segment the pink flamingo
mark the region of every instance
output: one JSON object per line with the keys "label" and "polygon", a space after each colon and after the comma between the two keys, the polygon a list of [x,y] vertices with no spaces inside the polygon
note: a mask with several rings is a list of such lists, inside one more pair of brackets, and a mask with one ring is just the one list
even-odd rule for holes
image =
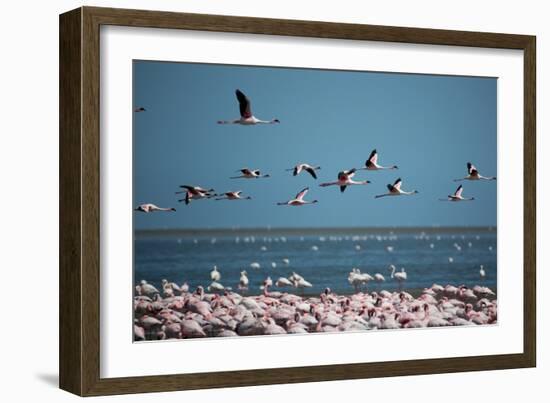
{"label": "pink flamingo", "polygon": [[224,120],[220,120],[216,123],[221,124],[233,124],[248,125],[267,124],[271,124],[280,123],[279,119],[273,119],[269,121],[261,120],[253,116],[251,108],[251,103],[248,97],[238,89],[235,92],[239,104],[240,118],[228,121]]}
{"label": "pink flamingo", "polygon": [[318,200],[314,200],[310,202],[304,200],[305,195],[309,192],[309,188],[305,188],[302,190],[297,194],[296,194],[295,198],[290,200],[286,202],[280,202],[276,204],[278,205],[295,206],[301,206],[309,204],[314,204],[318,202]]}
{"label": "pink flamingo", "polygon": [[318,186],[324,187],[331,186],[339,186],[342,193],[345,191],[348,186],[357,185],[366,185],[372,182],[367,180],[361,181],[356,181],[352,179],[358,169],[353,168],[353,169],[342,171],[338,173],[338,180],[334,182],[330,182],[322,183]]}

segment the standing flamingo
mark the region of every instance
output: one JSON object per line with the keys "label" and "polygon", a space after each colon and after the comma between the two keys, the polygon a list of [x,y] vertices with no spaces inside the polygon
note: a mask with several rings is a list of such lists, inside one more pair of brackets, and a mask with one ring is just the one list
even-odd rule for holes
{"label": "standing flamingo", "polygon": [[342,193],[346,190],[347,186],[356,185],[366,185],[371,182],[367,180],[363,181],[356,181],[351,178],[355,175],[357,169],[353,168],[353,169],[345,171],[338,172],[338,180],[334,182],[329,182],[318,185],[322,187],[333,186],[339,186]]}
{"label": "standing flamingo", "polygon": [[460,184],[453,195],[448,195],[448,199],[438,199],[441,201],[459,202],[464,201],[472,201],[476,199],[473,197],[466,198],[462,196],[463,188],[464,187]]}
{"label": "standing flamingo", "polygon": [[374,276],[374,280],[379,283],[381,283],[385,281],[385,279],[383,275],[379,273],[375,273]]}
{"label": "standing flamingo", "polygon": [[468,162],[467,165],[467,169],[468,175],[463,178],[455,179],[455,181],[470,180],[495,180],[498,178],[494,177],[486,177],[479,174],[479,172],[475,166],[470,162]]}
{"label": "standing flamingo", "polygon": [[479,276],[480,274],[480,279],[483,280],[485,279],[486,275],[486,273],[483,265],[480,265]]}
{"label": "standing flamingo", "polygon": [[404,268],[401,269],[401,271],[396,273],[396,268],[393,264],[388,268],[392,270],[391,273],[391,278],[395,278],[398,282],[399,286],[399,290],[403,289],[402,288],[402,282],[407,280],[407,273],[406,273]]}
{"label": "standing flamingo", "polygon": [[306,195],[309,190],[309,188],[305,188],[297,194],[294,199],[292,199],[286,202],[281,202],[277,203],[277,205],[298,206],[302,206],[308,204],[314,204],[318,202],[318,200],[314,200],[310,202],[304,200],[305,195]]}
{"label": "standing flamingo", "polygon": [[417,190],[409,191],[405,191],[401,189],[402,180],[403,179],[399,178],[394,182],[393,186],[392,184],[388,184],[387,187],[389,191],[388,193],[379,195],[376,195],[375,198],[379,198],[387,196],[396,196],[411,195],[419,193]]}
{"label": "standing flamingo", "polygon": [[271,175],[267,174],[262,175],[260,171],[261,170],[252,170],[247,168],[243,168],[237,171],[242,173],[242,175],[234,177],[230,177],[230,179],[237,179],[241,178],[248,179],[267,178]]}
{"label": "standing flamingo", "polygon": [[313,166],[309,164],[305,163],[299,163],[293,168],[287,169],[287,171],[293,171],[293,176],[298,176],[301,172],[305,171],[309,173],[314,179],[318,179],[315,171],[321,169],[321,167],[319,166]]}
{"label": "standing flamingo", "polygon": [[213,269],[210,273],[210,276],[212,281],[217,282],[221,279],[221,275],[219,271],[218,270],[216,265],[214,265]]}
{"label": "standing flamingo", "polygon": [[249,279],[248,279],[246,271],[241,271],[240,275],[239,284],[238,288],[241,290],[248,290]]}
{"label": "standing flamingo", "polygon": [[265,124],[269,124],[280,123],[279,119],[273,119],[269,121],[261,120],[253,116],[251,108],[251,103],[248,97],[238,89],[235,91],[237,99],[239,103],[240,117],[239,119],[231,120],[229,121],[221,120],[216,123],[221,124],[233,124],[248,125]]}
{"label": "standing flamingo", "polygon": [[374,149],[365,163],[365,166],[359,169],[366,170],[391,170],[398,169],[398,165],[386,166],[382,166],[378,164],[378,154],[376,149]]}
{"label": "standing flamingo", "polygon": [[133,210],[142,212],[147,213],[148,213],[160,211],[176,211],[176,209],[174,208],[167,208],[159,207],[154,204],[150,203],[146,203],[138,206]]}

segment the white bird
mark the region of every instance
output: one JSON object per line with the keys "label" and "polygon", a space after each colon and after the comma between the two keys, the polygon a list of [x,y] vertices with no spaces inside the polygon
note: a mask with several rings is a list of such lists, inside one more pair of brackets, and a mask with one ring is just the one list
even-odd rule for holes
{"label": "white bird", "polygon": [[288,287],[293,285],[293,284],[289,279],[282,277],[280,277],[275,283],[276,286],[279,287]]}
{"label": "white bird", "polygon": [[387,166],[383,166],[379,165],[377,161],[378,159],[378,154],[376,149],[374,149],[365,163],[365,166],[359,169],[366,170],[389,170],[398,169],[398,165]]}
{"label": "white bird", "polygon": [[304,200],[305,195],[309,192],[309,188],[305,188],[302,190],[297,194],[296,194],[295,198],[290,200],[286,202],[281,202],[277,203],[277,205],[298,206],[302,206],[308,204],[314,204],[318,202],[318,200],[314,200],[310,202]]}
{"label": "white bird", "polygon": [[247,272],[245,271],[241,271],[240,274],[239,284],[238,288],[241,290],[247,290],[248,288],[249,281],[247,276]]}
{"label": "white bird", "polygon": [[254,262],[250,264],[250,268],[255,269],[260,269],[261,267],[261,266],[258,262]]}
{"label": "white bird", "polygon": [[461,186],[460,184],[453,195],[449,195],[448,194],[447,199],[438,199],[441,201],[459,202],[464,201],[472,201],[476,199],[473,197],[466,198],[462,196],[463,188],[462,184]]}
{"label": "white bird", "polygon": [[155,296],[155,294],[160,294],[157,288],[150,284],[145,280],[141,280],[139,286],[136,286],[136,289],[140,295],[145,295],[151,298]]}
{"label": "white bird", "polygon": [[243,168],[237,171],[242,173],[242,175],[233,177],[230,177],[230,179],[237,179],[241,178],[248,179],[267,178],[271,176],[268,174],[261,174],[260,170],[252,170],[248,168]]}
{"label": "white bird", "polygon": [[380,283],[380,282],[384,282],[385,281],[385,277],[381,274],[380,273],[376,273],[375,275],[374,273],[374,280]]}
{"label": "white bird", "polygon": [[268,276],[263,282],[261,286],[260,287],[261,290],[265,290],[264,289],[272,286],[273,284],[273,282],[270,276]]}
{"label": "white bird", "polygon": [[221,284],[215,281],[214,281],[207,287],[208,291],[218,291],[218,292],[226,290],[225,289],[225,287]]}
{"label": "white bird", "polygon": [[181,185],[180,188],[184,188],[184,191],[174,192],[177,194],[185,193],[185,197],[183,199],[179,199],[178,202],[182,202],[184,201],[187,206],[192,199],[206,199],[216,196],[211,193],[215,189],[205,189],[201,187],[188,185]]}
{"label": "white bird", "polygon": [[401,269],[401,271],[396,273],[396,268],[393,264],[388,267],[392,270],[391,273],[391,278],[395,278],[398,281],[400,290],[402,286],[402,282],[407,280],[407,273],[406,273],[404,268]]}
{"label": "white bird", "polygon": [[242,191],[238,190],[240,191],[232,191],[224,193],[221,197],[216,198],[215,200],[249,200],[253,199],[249,196],[244,197],[240,195],[242,195]]}
{"label": "white bird", "polygon": [[221,120],[216,123],[221,124],[235,124],[248,125],[265,124],[269,124],[280,123],[279,119],[273,119],[269,121],[261,120],[252,115],[251,104],[250,99],[243,93],[238,88],[235,92],[239,103],[240,117],[241,118],[229,121]]}
{"label": "white bird", "polygon": [[303,290],[305,288],[311,288],[312,286],[312,284],[303,278],[301,278],[294,282],[294,286]]}
{"label": "white bird", "polygon": [[142,212],[146,213],[149,213],[159,211],[176,211],[176,209],[174,208],[165,208],[159,207],[154,204],[150,203],[146,203],[138,206],[133,210]]}
{"label": "white bird", "polygon": [[305,279],[300,275],[295,272],[291,272],[293,273],[287,278],[293,283],[295,283],[300,280],[301,280]]}
{"label": "white bird", "polygon": [[389,191],[388,193],[379,195],[376,195],[375,198],[379,198],[387,196],[394,196],[413,195],[419,193],[417,190],[409,191],[405,191],[401,189],[402,182],[401,178],[399,178],[394,182],[393,186],[392,184],[387,184],[387,187]]}
{"label": "white bird", "polygon": [[216,282],[220,280],[221,279],[221,275],[219,271],[218,272],[217,267],[218,266],[214,265],[213,269],[210,273],[211,280]]}
{"label": "white bird", "polygon": [[189,286],[187,282],[184,282],[180,288],[181,293],[187,293],[189,290]]}
{"label": "white bird", "polygon": [[181,289],[177,284],[173,282],[169,282],[165,279],[164,278],[161,282],[164,290],[165,289],[169,288],[170,289],[178,292],[181,293]]}
{"label": "white bird", "polygon": [[354,287],[356,292],[358,292],[361,285],[367,285],[369,281],[371,281],[375,279],[367,273],[361,273],[359,269],[355,268],[353,268],[351,272],[350,272],[348,276],[348,283]]}
{"label": "white bird", "polygon": [[485,266],[481,265],[480,266],[479,274],[481,279],[484,279],[486,277],[486,273],[484,269],[484,267]]}
{"label": "white bird", "polygon": [[495,180],[498,178],[494,177],[487,177],[480,175],[476,167],[470,162],[468,162],[467,165],[467,170],[468,174],[467,176],[463,178],[455,179],[455,181],[470,180]]}
{"label": "white bird", "polygon": [[290,264],[290,260],[287,258],[283,258],[282,261],[285,265],[289,265]]}
{"label": "white bird", "polygon": [[344,192],[348,186],[355,185],[366,185],[372,182],[367,180],[361,181],[356,181],[352,179],[358,169],[352,168],[352,169],[339,172],[338,175],[338,180],[334,182],[329,182],[318,185],[322,187],[333,186],[339,186],[341,192]]}
{"label": "white bird", "polygon": [[319,166],[313,166],[309,164],[305,163],[299,163],[293,168],[287,169],[287,171],[293,171],[293,176],[295,176],[299,175],[302,171],[308,172],[314,179],[318,179],[315,171],[321,169],[321,167]]}

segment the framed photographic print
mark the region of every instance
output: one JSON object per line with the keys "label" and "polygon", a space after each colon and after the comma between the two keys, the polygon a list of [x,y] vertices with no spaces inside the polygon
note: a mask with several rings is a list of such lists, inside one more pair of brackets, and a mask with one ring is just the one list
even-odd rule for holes
{"label": "framed photographic print", "polygon": [[60,387],[83,396],[528,367],[536,365],[535,283],[535,40],[533,36],[83,7],[60,16]]}

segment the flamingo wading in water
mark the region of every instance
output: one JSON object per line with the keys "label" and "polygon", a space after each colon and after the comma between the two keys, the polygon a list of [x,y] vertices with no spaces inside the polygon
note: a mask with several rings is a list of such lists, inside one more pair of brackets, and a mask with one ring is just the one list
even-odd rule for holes
{"label": "flamingo wading in water", "polygon": [[297,194],[294,199],[292,199],[286,202],[280,202],[276,204],[279,205],[298,206],[302,206],[308,204],[314,204],[318,202],[318,200],[314,200],[310,202],[304,200],[305,195],[306,195],[309,190],[309,188],[305,188]]}
{"label": "flamingo wading in water", "polygon": [[273,119],[268,121],[259,119],[253,116],[251,108],[251,103],[249,98],[241,91],[238,89],[235,91],[237,99],[239,103],[240,117],[239,119],[231,120],[230,121],[222,120],[218,121],[218,124],[233,124],[248,125],[265,124],[269,124],[280,123],[279,119]]}
{"label": "flamingo wading in water", "polygon": [[376,149],[374,149],[365,163],[365,166],[359,169],[366,170],[389,170],[398,169],[398,165],[386,166],[382,166],[378,164],[378,154]]}
{"label": "flamingo wading in water", "polygon": [[402,282],[407,280],[407,273],[406,273],[404,268],[402,268],[400,272],[396,272],[396,268],[393,264],[391,265],[390,265],[389,269],[391,269],[391,278],[395,278],[398,282],[400,291],[402,288]]}
{"label": "flamingo wading in water", "polygon": [[470,162],[469,163],[468,161],[467,166],[468,175],[463,178],[455,179],[455,181],[472,180],[495,180],[498,178],[494,177],[486,177],[479,174],[479,172],[475,166]]}
{"label": "flamingo wading in water", "polygon": [[476,199],[473,197],[466,198],[462,196],[463,189],[463,185],[458,186],[458,187],[453,195],[448,195],[448,199],[438,199],[441,201],[459,202],[464,201],[472,201]]}
{"label": "flamingo wading in water", "polygon": [[375,198],[379,198],[387,196],[394,196],[413,195],[419,193],[417,190],[409,191],[405,191],[401,189],[402,180],[403,179],[399,178],[394,182],[393,186],[392,184],[388,184],[387,187],[389,191],[388,193],[379,195],[376,195]]}
{"label": "flamingo wading in water", "polygon": [[367,180],[361,181],[356,181],[351,178],[355,175],[357,170],[355,168],[346,171],[342,171],[338,173],[338,180],[334,182],[329,182],[318,185],[322,187],[333,186],[339,186],[342,193],[346,190],[347,186],[356,185],[366,185],[372,182]]}
{"label": "flamingo wading in water", "polygon": [[162,211],[174,211],[175,213],[176,209],[174,208],[167,208],[159,207],[154,204],[150,203],[146,203],[138,206],[133,210],[148,213]]}
{"label": "flamingo wading in water", "polygon": [[309,173],[314,179],[318,179],[315,171],[321,169],[321,167],[319,166],[313,166],[309,164],[305,163],[299,163],[293,168],[287,169],[287,171],[293,171],[293,176],[298,176],[301,172],[305,171]]}

